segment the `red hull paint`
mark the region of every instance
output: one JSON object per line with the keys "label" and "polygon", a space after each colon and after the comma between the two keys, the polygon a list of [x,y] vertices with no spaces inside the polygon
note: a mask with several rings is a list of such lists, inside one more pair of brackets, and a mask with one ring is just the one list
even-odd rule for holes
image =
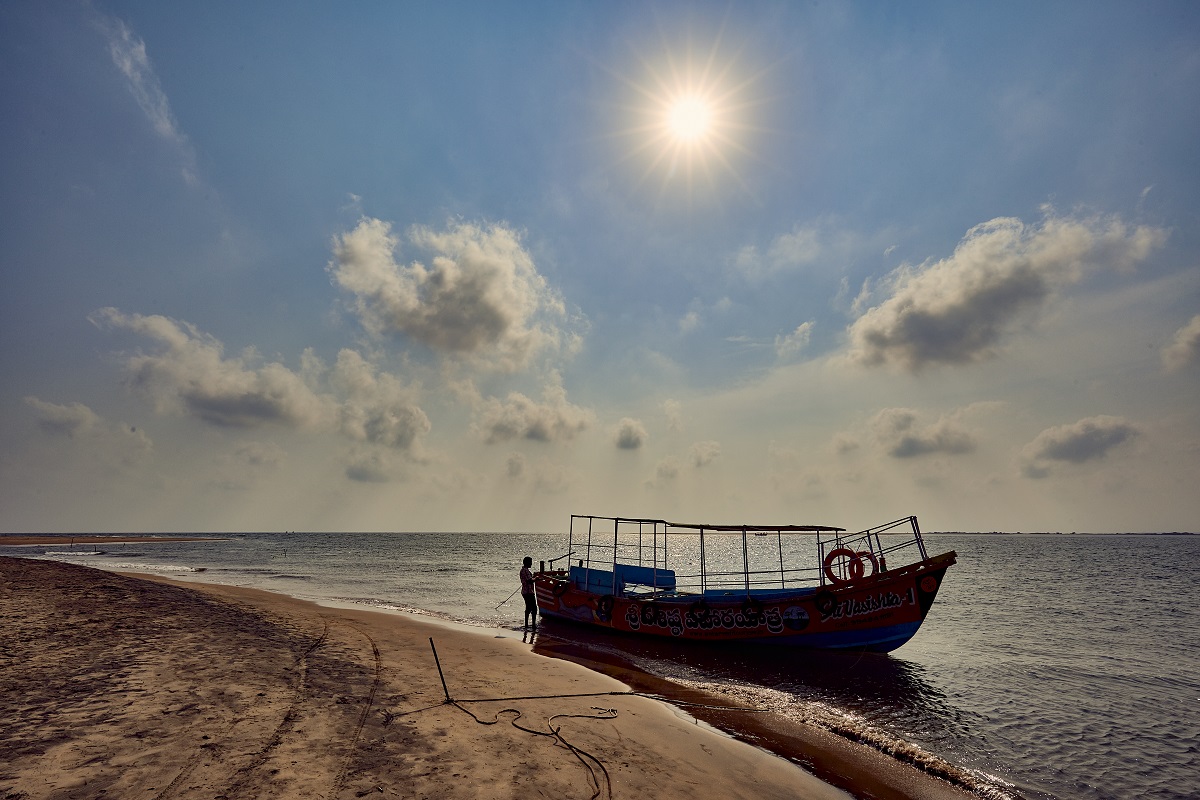
{"label": "red hull paint", "polygon": [[903,568],[810,591],[753,592],[749,598],[744,594],[662,597],[655,599],[594,594],[580,590],[569,582],[563,572],[543,572],[534,576],[541,615],[632,634],[714,642],[739,642],[821,648],[863,648],[889,651],[907,641],[918,629],[933,602],[947,568],[955,563],[956,553],[950,552]]}

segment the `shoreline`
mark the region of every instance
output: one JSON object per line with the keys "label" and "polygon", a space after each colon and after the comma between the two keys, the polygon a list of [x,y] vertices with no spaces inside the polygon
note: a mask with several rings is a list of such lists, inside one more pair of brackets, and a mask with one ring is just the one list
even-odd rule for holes
{"label": "shoreline", "polygon": [[[110,717],[130,714],[144,723],[159,722],[148,710],[129,711],[177,693],[200,699],[190,705],[210,724],[201,738],[199,721],[180,730],[194,735],[191,744],[158,746],[174,754],[163,762],[190,765],[167,781],[165,775],[146,779],[169,784],[157,797],[192,796],[183,784],[219,788],[223,775],[240,775],[242,796],[254,796],[255,787],[274,796],[312,796],[292,791],[325,779],[329,796],[476,796],[460,789],[514,781],[513,797],[535,789],[560,796],[610,796],[601,784],[611,779],[612,797],[646,793],[681,796],[811,797],[823,799],[847,796],[830,784],[875,798],[963,798],[975,795],[827,731],[768,716],[683,706],[686,713],[737,738],[688,722],[676,708],[652,699],[620,694],[579,700],[526,699],[512,724],[482,726],[445,701],[445,696],[524,697],[531,695],[624,691],[627,686],[683,703],[737,704],[647,675],[625,664],[599,663],[586,652],[565,646],[523,644],[518,636],[491,636],[414,615],[324,606],[272,592],[151,576],[127,575],[42,560],[0,559],[0,605],[6,626],[28,629],[15,647],[35,650],[13,661],[19,683],[39,668],[57,671],[59,694],[43,697],[43,705],[70,706],[77,699],[72,728],[82,728],[43,752],[20,752],[20,740],[55,740],[62,725],[46,729],[45,709],[20,707],[22,693],[4,685],[0,786],[30,798],[61,796],[25,788],[45,769],[47,758],[60,766],[60,771],[89,774],[88,792],[107,779],[116,790],[138,770],[130,735],[102,737],[93,728]],[[140,685],[118,688],[98,697],[60,691],[90,672],[43,654],[57,638],[70,638],[71,630],[54,630],[62,616],[27,620],[27,601],[13,605],[17,592],[39,594],[63,614],[105,627],[108,634],[124,630],[116,609],[98,601],[102,591],[122,593],[138,609],[168,597],[167,607],[183,618],[182,626],[165,636],[152,624],[142,635],[153,635],[166,654],[156,658],[191,662],[196,639],[214,635],[206,647],[239,653],[163,685],[140,670]],[[579,756],[564,760],[555,741],[549,751],[554,768],[521,761],[514,748],[545,750],[547,737],[512,729],[532,722],[548,705],[571,705],[570,714],[594,714],[593,701],[617,708],[617,719],[561,719],[554,723],[580,751],[603,754],[587,770]],[[294,787],[284,777],[283,750],[299,752],[293,737],[318,747],[353,733],[340,765],[291,763],[307,777]],[[263,764],[243,765],[226,774],[211,748],[230,752],[253,744],[252,724],[233,731],[247,717],[267,727],[273,712],[280,719]],[[499,766],[458,750],[478,747],[482,735],[495,747]],[[65,771],[69,752],[119,751]],[[232,625],[216,626],[209,611],[191,613],[214,602],[235,619]],[[90,585],[65,597],[47,597],[68,577]],[[470,709],[486,720],[509,721],[495,702]],[[439,751],[417,771],[395,766],[412,761],[414,752]],[[275,658],[262,662],[257,630],[275,643]],[[445,687],[439,682],[428,638],[437,639]],[[136,632],[120,636],[123,644],[138,654],[145,649]],[[320,710],[297,700],[297,686],[312,695]],[[337,667],[326,676],[317,667],[335,654]],[[237,703],[224,696],[218,686],[234,685]],[[280,655],[294,666],[280,674]],[[305,731],[295,724],[302,717],[314,727]],[[270,685],[251,694],[244,684]],[[397,743],[396,729],[414,734]],[[390,753],[387,759],[369,757],[378,749]],[[436,746],[456,742],[452,753]]]}
{"label": "shoreline", "polygon": [[685,712],[726,734],[800,765],[820,779],[859,797],[869,797],[875,800],[902,800],[907,797],[928,800],[961,800],[981,797],[969,788],[972,779],[968,773],[947,763],[926,763],[919,769],[901,752],[886,753],[865,743],[847,738],[825,728],[790,719],[775,713],[759,713],[737,697],[680,684],[648,673],[618,656],[597,653],[585,647],[568,644],[534,645],[534,652],[571,661],[619,680],[637,690],[665,698],[665,702],[678,704]]}
{"label": "shoreline", "polygon": [[14,547],[85,544],[117,544],[140,543],[173,542],[219,541],[221,537],[199,536],[148,536],[116,534],[110,536],[89,534],[78,536],[65,534],[56,536],[38,535],[0,535],[0,546],[10,546]]}

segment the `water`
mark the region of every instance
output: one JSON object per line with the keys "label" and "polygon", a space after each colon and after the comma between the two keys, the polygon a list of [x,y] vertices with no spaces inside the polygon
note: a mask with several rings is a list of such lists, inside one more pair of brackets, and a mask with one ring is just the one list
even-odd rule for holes
{"label": "water", "polygon": [[[944,768],[967,773],[983,797],[1068,798],[1190,798],[1200,795],[1200,591],[1193,577],[1200,566],[1200,536],[1136,536],[939,535],[926,537],[930,554],[955,549],[959,555],[924,626],[913,640],[891,655],[806,653],[668,646],[626,638],[595,637],[594,647],[618,648],[649,672],[727,692],[859,739],[936,772]],[[155,573],[183,579],[257,587],[312,600],[413,611],[489,627],[512,627],[521,620],[520,597],[496,608],[516,587],[521,556],[548,560],[565,553],[565,536],[558,534],[246,534],[219,541],[111,544],[18,548],[0,546],[0,555],[35,555],[110,569]]]}

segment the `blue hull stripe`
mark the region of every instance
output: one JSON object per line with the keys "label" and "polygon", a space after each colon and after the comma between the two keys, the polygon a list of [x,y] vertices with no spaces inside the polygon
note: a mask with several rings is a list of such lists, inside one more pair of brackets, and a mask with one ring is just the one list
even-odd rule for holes
{"label": "blue hull stripe", "polygon": [[901,646],[916,634],[921,624],[920,620],[865,630],[802,634],[754,638],[742,640],[748,643],[826,649],[865,649],[880,652],[888,652]]}

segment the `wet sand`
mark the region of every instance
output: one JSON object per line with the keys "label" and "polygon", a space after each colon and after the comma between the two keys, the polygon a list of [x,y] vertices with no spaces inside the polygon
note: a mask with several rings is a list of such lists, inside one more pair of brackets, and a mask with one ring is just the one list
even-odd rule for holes
{"label": "wet sand", "polygon": [[[331,608],[257,590],[150,580],[48,561],[0,559],[0,798],[25,799],[82,797],[195,798],[478,798],[832,798],[848,796],[783,758],[711,730],[660,701],[624,693],[627,685],[567,660],[536,655],[520,638],[427,623],[406,616]],[[880,754],[852,746],[828,764],[859,797],[964,797],[956,789],[897,763],[876,774]],[[446,684],[440,679],[429,638],[433,638]]]}

